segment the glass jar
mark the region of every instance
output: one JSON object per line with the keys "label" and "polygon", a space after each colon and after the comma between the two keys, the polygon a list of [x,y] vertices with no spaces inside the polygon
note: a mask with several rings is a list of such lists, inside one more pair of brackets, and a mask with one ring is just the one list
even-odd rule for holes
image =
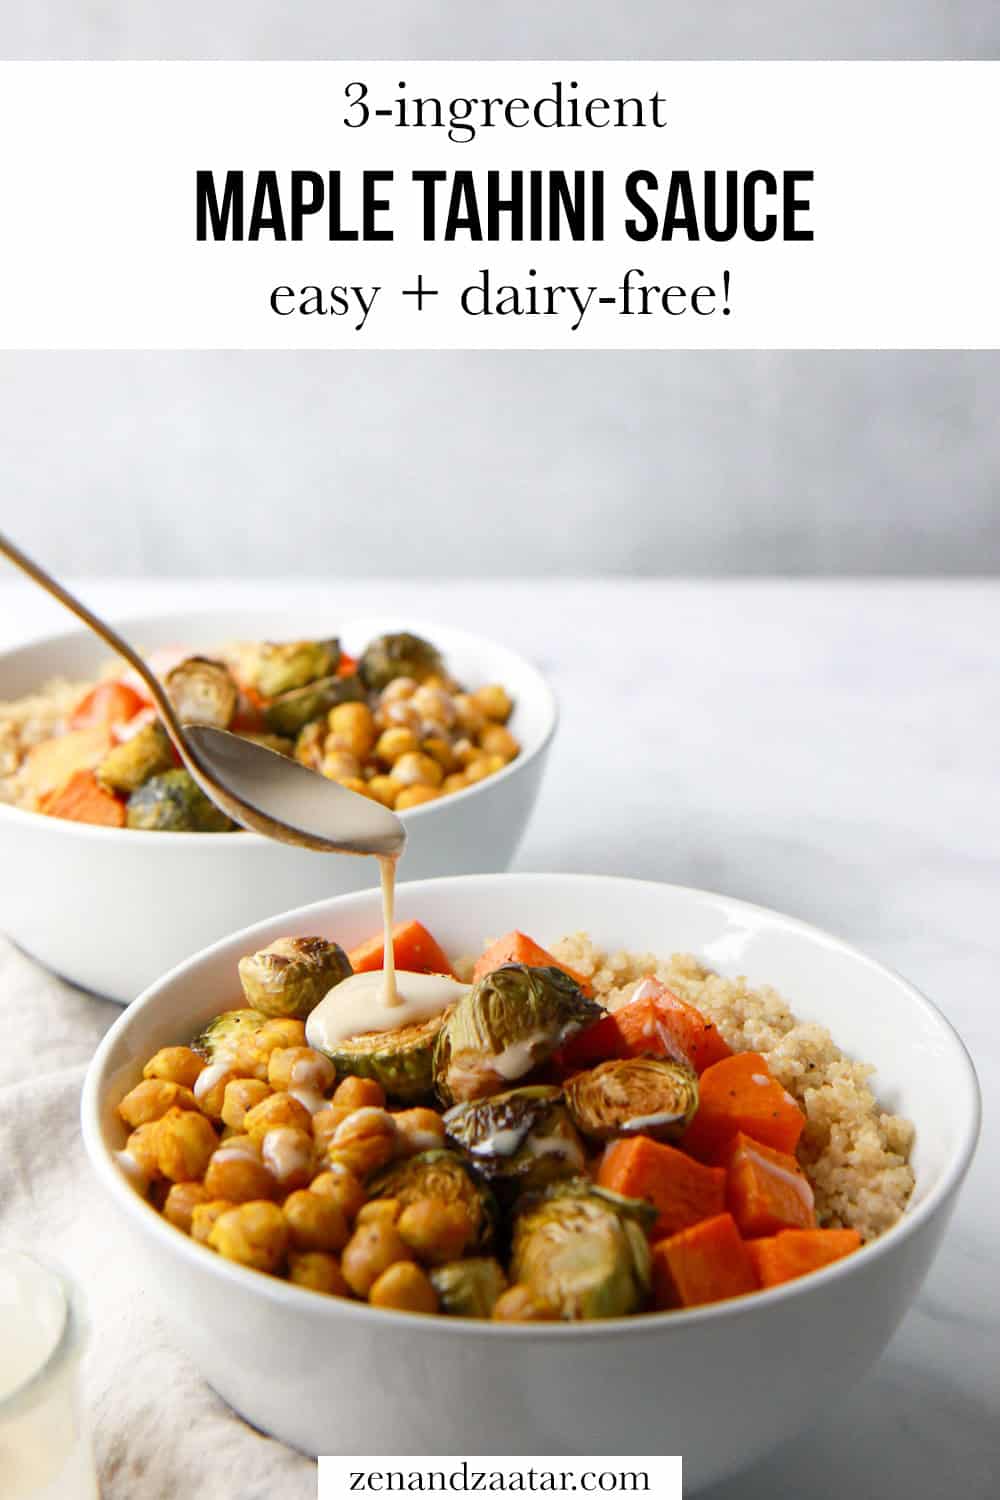
{"label": "glass jar", "polygon": [[61,1272],[21,1252],[0,1249],[0,1490],[6,1500],[97,1500],[99,1495],[91,1446],[81,1410],[79,1363],[84,1338],[81,1297]]}

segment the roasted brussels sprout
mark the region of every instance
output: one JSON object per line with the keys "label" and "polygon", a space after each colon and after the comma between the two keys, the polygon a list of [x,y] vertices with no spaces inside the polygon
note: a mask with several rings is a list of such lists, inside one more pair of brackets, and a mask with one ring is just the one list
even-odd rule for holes
{"label": "roasted brussels sprout", "polygon": [[433,1062],[435,1043],[446,1016],[447,1012],[429,1019],[386,1031],[362,1033],[342,1040],[328,1054],[340,1077],[353,1075],[375,1079],[387,1094],[401,1101],[411,1101],[428,1095],[433,1089]]}
{"label": "roasted brussels sprout", "polygon": [[370,1185],[369,1198],[396,1199],[404,1209],[409,1203],[428,1198],[463,1204],[469,1211],[474,1228],[472,1248],[483,1250],[488,1248],[493,1238],[497,1215],[496,1204],[490,1191],[480,1180],[473,1168],[458,1153],[444,1149],[433,1149],[390,1165]]}
{"label": "roasted brussels sprout", "polygon": [[430,675],[445,675],[444,663],[437,649],[429,642],[409,632],[382,635],[369,643],[360,659],[358,670],[364,685],[371,690],[380,691],[397,677],[406,676],[421,682]]}
{"label": "roasted brussels sprout", "polygon": [[191,1049],[211,1063],[230,1062],[237,1054],[238,1048],[244,1037],[251,1035],[267,1021],[268,1017],[261,1011],[244,1008],[227,1011],[215,1017],[190,1044]]}
{"label": "roasted brussels sprout", "polygon": [[253,685],[264,697],[272,698],[335,674],[340,662],[340,646],[337,640],[289,642],[285,643],[263,642],[258,645],[250,669]]}
{"label": "roasted brussels sprout", "polygon": [[523,1201],[515,1221],[510,1273],[512,1281],[525,1284],[541,1299],[559,1310],[561,1318],[571,1320],[624,1316],[639,1311],[648,1299],[651,1275],[651,1258],[646,1232],[652,1211],[644,1204],[608,1193],[582,1178],[555,1184],[539,1197]]}
{"label": "roasted brussels sprout", "polygon": [[442,1028],[435,1052],[435,1078],[439,1093],[446,1103],[464,1102],[501,1092],[548,1058],[570,1035],[601,1016],[601,1007],[585,996],[576,983],[559,968],[508,964],[483,977],[455,1007]]}
{"label": "roasted brussels sprout", "polygon": [[357,675],[344,677],[328,676],[275,697],[264,709],[264,722],[270,732],[289,737],[295,736],[311,721],[319,718],[339,703],[363,700],[364,691]]}
{"label": "roasted brussels sprout", "polygon": [[268,1017],[292,1017],[304,1019],[334,986],[353,972],[346,954],[338,944],[318,937],[286,937],[277,940],[255,954],[244,956],[237,967],[247,1002]]}
{"label": "roasted brussels sprout", "polygon": [[496,1302],[507,1286],[507,1279],[502,1267],[496,1259],[488,1257],[471,1257],[430,1269],[429,1275],[439,1300],[441,1312],[449,1315],[476,1318],[490,1318]]}
{"label": "roasted brussels sprout", "polygon": [[560,1088],[534,1085],[454,1106],[443,1118],[448,1136],[474,1159],[477,1169],[487,1178],[515,1181],[520,1189],[539,1188],[558,1178],[580,1174],[586,1166],[583,1146],[564,1103]]}
{"label": "roasted brussels sprout", "polygon": [[223,729],[228,728],[235,716],[238,700],[238,687],[228,668],[221,662],[193,655],[168,672],[164,685],[176,712],[182,723],[210,726]]}
{"label": "roasted brussels sprout", "polygon": [[698,1108],[698,1076],[689,1065],[673,1060],[641,1056],[634,1058],[607,1061],[570,1079],[565,1086],[565,1099],[572,1119],[583,1134],[597,1141],[605,1141],[623,1135],[640,1133],[660,1139],[672,1139],[681,1136]]}
{"label": "roasted brussels sprout", "polygon": [[162,724],[157,719],[108,752],[96,771],[98,781],[110,790],[121,793],[132,793],[152,777],[175,768],[175,760],[172,744]]}
{"label": "roasted brussels sprout", "polygon": [[186,770],[174,769],[149,778],[130,795],[126,808],[126,823],[129,828],[150,831],[178,831],[223,832],[232,830],[235,826],[228,816],[213,804]]}

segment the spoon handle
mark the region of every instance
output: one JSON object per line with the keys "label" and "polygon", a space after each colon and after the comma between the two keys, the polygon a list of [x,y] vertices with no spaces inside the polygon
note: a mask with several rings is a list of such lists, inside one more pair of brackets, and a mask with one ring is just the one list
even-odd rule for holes
{"label": "spoon handle", "polygon": [[185,743],[184,734],[171,702],[159,680],[128,642],[4,535],[0,531],[0,551],[17,567],[82,621],[132,667],[145,684],[172,740],[186,762],[190,757],[189,747]]}

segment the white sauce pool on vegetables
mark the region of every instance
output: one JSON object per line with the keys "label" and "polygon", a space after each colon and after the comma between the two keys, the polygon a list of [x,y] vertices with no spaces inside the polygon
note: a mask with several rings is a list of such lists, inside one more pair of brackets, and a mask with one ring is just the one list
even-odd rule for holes
{"label": "white sauce pool on vegetables", "polygon": [[543,1030],[539,1030],[511,1043],[498,1054],[494,1055],[491,1060],[492,1069],[501,1078],[508,1082],[514,1082],[523,1076],[534,1067],[539,1052],[548,1041],[548,1033]]}
{"label": "white sauce pool on vegetables", "polygon": [[403,1027],[432,1019],[467,993],[470,987],[448,976],[403,972],[397,975],[397,1003],[390,1008],[386,1007],[383,995],[385,976],[381,970],[353,974],[337,984],[310,1014],[306,1022],[306,1043],[318,1050],[332,1053],[341,1042],[353,1036]]}

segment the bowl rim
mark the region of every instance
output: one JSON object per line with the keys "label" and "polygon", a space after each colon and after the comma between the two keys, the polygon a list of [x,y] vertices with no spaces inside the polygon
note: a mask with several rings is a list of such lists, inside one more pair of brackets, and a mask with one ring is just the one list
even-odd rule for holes
{"label": "bowl rim", "polygon": [[[405,825],[431,817],[517,775],[547,750],[557,730],[560,714],[558,699],[549,680],[537,665],[505,642],[457,627],[406,615],[408,625],[433,640],[437,634],[447,646],[447,639],[459,641],[471,651],[496,650],[509,655],[533,682],[545,711],[545,723],[533,747],[522,751],[500,771],[442,799],[405,810],[398,815]],[[0,800],[0,825],[34,826],[50,836],[68,836],[107,842],[129,835],[129,846],[138,849],[137,838],[162,849],[164,832],[168,834],[171,849],[178,850],[188,846],[214,849],[221,853],[232,849],[235,840],[240,849],[270,847],[273,841],[247,829],[239,829],[208,835],[199,832],[127,829],[100,826],[54,818]],[[113,615],[108,622],[121,630],[163,624],[197,614],[201,616],[217,615],[221,622],[241,611],[219,607],[215,609],[164,611],[151,614]],[[5,661],[20,653],[53,647],[88,638],[92,633],[82,627],[26,640],[0,653],[0,674]],[[346,615],[336,627],[339,631],[380,616],[356,613]]]}
{"label": "bowl rim", "polygon": [[[729,910],[766,918],[852,958],[902,988],[909,1001],[939,1029],[965,1075],[962,1137],[926,1197],[879,1237],[852,1254],[802,1278],[702,1307],[583,1322],[509,1324],[462,1317],[436,1317],[432,1327],[444,1337],[463,1338],[490,1331],[490,1336],[536,1340],[601,1338],[605,1336],[666,1337],[668,1329],[743,1317],[853,1275],[910,1238],[957,1192],[969,1168],[979,1137],[982,1110],[980,1089],[973,1061],[959,1033],[940,1009],[902,975],[840,938],[806,921],[742,899],[679,884],[599,874],[506,872],[498,874],[440,877],[408,883],[408,893],[511,880],[529,887],[557,880],[571,885],[603,883],[621,895],[638,888],[668,890],[722,904]],[[281,913],[232,934],[183,961],[142,993],[115,1021],[99,1045],[88,1068],[81,1095],[81,1126],[85,1149],[93,1170],[125,1214],[133,1216],[138,1227],[159,1240],[168,1256],[172,1251],[209,1276],[258,1294],[277,1307],[310,1311],[313,1317],[391,1318],[403,1329],[428,1328],[427,1316],[371,1307],[366,1303],[335,1297],[320,1297],[306,1289],[225,1260],[171,1226],[128,1182],[102,1137],[101,1112],[106,1086],[101,1080],[109,1053],[137,1015],[155,1004],[160,993],[229,945],[286,918],[300,919],[371,899],[371,892],[353,892]]]}

